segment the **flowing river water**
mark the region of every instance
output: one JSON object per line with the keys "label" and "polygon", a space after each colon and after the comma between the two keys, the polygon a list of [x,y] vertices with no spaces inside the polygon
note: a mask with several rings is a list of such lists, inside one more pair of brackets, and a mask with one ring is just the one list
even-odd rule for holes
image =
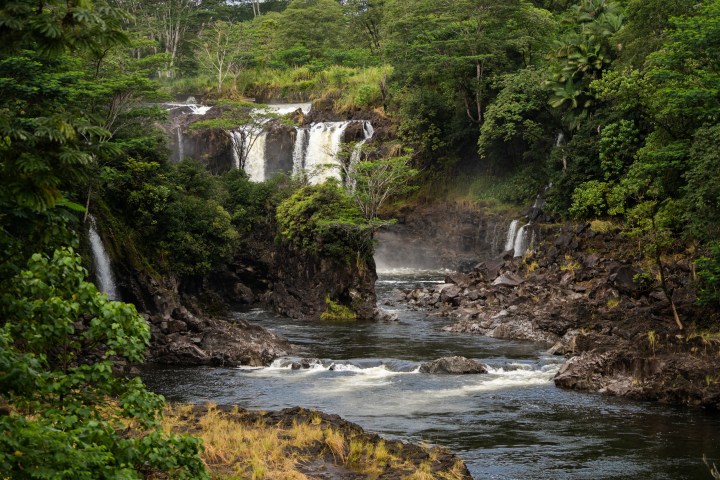
{"label": "flowing river water", "polygon": [[[400,321],[388,323],[319,323],[293,320],[262,311],[241,312],[237,314],[281,334],[307,351],[302,356],[322,360],[308,369],[291,370],[290,359],[279,359],[268,368],[191,368],[150,366],[142,374],[151,390],[164,394],[169,401],[200,403],[209,401],[267,410],[299,406],[335,413],[387,438],[444,445],[464,459],[475,479],[700,479],[711,478],[702,461],[703,453],[716,462],[720,459],[720,415],[702,410],[676,408],[554,388],[552,379],[564,359],[545,355],[544,346],[438,331],[449,320],[395,306]],[[488,364],[489,374],[460,376],[419,374],[420,363],[449,355],[462,355]],[[442,274],[435,272],[391,272],[381,275],[376,286],[380,303],[395,288],[408,288],[442,282]]]}

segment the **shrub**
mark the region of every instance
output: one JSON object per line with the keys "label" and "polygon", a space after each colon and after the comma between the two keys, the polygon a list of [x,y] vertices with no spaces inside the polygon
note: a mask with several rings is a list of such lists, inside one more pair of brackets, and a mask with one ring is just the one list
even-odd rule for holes
{"label": "shrub", "polygon": [[698,269],[697,274],[699,280],[698,303],[709,306],[720,307],[720,242],[714,242],[710,246],[708,255],[697,260],[696,264]]}

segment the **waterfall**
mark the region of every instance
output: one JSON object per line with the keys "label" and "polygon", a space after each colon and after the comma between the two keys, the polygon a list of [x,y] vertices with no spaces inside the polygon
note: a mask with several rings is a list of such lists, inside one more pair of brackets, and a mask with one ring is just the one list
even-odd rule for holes
{"label": "waterfall", "polygon": [[184,149],[183,142],[182,127],[178,126],[177,131],[176,129],[177,134],[178,156],[178,162],[182,161],[184,158]]}
{"label": "waterfall", "polygon": [[319,123],[314,125],[310,128],[308,144],[304,162],[305,169],[311,184],[320,184],[330,178],[340,178],[340,163],[338,162],[337,155],[340,149],[341,140],[349,122],[332,122],[330,123]]}
{"label": "waterfall", "polygon": [[529,242],[529,227],[532,225],[529,223],[524,225],[519,229],[515,238],[514,245],[514,257],[519,257],[524,255],[529,247],[528,240]]}
{"label": "waterfall", "polygon": [[95,267],[97,284],[100,291],[105,292],[110,300],[119,300],[120,298],[111,265],[110,259],[99,235],[97,231],[96,225],[94,217],[89,216],[90,223],[89,228],[89,239]]}
{"label": "waterfall", "polygon": [[293,169],[292,174],[296,176],[302,173],[305,168],[305,160],[308,144],[308,140],[307,129],[303,128],[296,128],[296,137],[293,152]]}
{"label": "waterfall", "polygon": [[354,165],[361,160],[362,148],[368,140],[370,140],[374,134],[374,129],[370,121],[364,121],[363,128],[364,138],[356,144],[351,155],[350,160],[350,165]]}
{"label": "waterfall", "polygon": [[510,224],[508,230],[505,244],[504,251],[508,251],[514,249],[516,235],[519,222],[518,220],[513,220]]}
{"label": "waterfall", "polygon": [[233,164],[234,169],[240,169],[240,154],[243,150],[243,140],[242,133],[235,131],[230,132],[232,150]]}
{"label": "waterfall", "polygon": [[265,167],[266,160],[265,156],[267,137],[267,133],[254,128],[250,128],[246,130],[241,130],[243,141],[245,160],[244,169],[252,182],[262,182],[266,180]]}
{"label": "waterfall", "polygon": [[565,136],[563,132],[561,130],[556,137],[555,147],[560,147],[564,145],[565,143]]}

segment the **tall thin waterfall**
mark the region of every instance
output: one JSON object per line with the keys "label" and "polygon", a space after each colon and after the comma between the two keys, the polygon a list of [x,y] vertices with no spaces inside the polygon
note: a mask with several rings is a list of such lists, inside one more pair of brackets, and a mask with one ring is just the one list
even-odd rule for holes
{"label": "tall thin waterfall", "polygon": [[266,179],[265,158],[265,154],[267,138],[267,132],[255,133],[256,137],[252,143],[245,148],[247,148],[245,162],[245,170],[248,174],[252,182],[261,182]]}
{"label": "tall thin waterfall", "polygon": [[514,249],[515,241],[517,230],[519,224],[519,220],[513,220],[510,224],[507,234],[504,251],[508,251]]}
{"label": "tall thin waterfall", "polygon": [[331,123],[319,123],[312,126],[309,132],[309,139],[304,164],[306,170],[311,184],[320,184],[330,178],[340,178],[340,163],[338,162],[337,155],[340,149],[341,140],[349,122],[333,122]]}
{"label": "tall thin waterfall", "polygon": [[529,247],[529,243],[530,237],[529,233],[531,224],[529,223],[522,226],[518,231],[515,239],[514,246],[514,257],[519,257],[525,254]]}
{"label": "tall thin waterfall", "polygon": [[308,144],[308,140],[307,129],[301,128],[296,128],[296,137],[293,152],[293,169],[292,174],[295,176],[299,175],[305,168],[305,160]]}
{"label": "tall thin waterfall", "polygon": [[364,136],[363,140],[359,141],[356,145],[352,152],[350,160],[350,164],[353,165],[361,160],[362,148],[367,141],[371,139],[374,134],[374,129],[370,121],[365,121],[363,126],[363,130]]}
{"label": "tall thin waterfall", "polygon": [[177,130],[176,131],[177,136],[178,156],[178,162],[183,160],[184,158],[184,149],[183,140],[182,127],[178,126]]}
{"label": "tall thin waterfall", "polygon": [[94,217],[89,216],[90,223],[89,228],[89,239],[95,267],[96,275],[96,279],[99,290],[106,293],[110,300],[118,300],[120,299],[109,256],[103,245],[102,240],[97,231],[96,224]]}

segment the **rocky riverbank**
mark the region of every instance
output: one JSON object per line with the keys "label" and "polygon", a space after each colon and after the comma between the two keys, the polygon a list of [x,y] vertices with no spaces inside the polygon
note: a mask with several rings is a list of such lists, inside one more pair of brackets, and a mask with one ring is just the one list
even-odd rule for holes
{"label": "rocky riverbank", "polygon": [[451,273],[446,276],[445,283],[434,287],[397,292],[388,303],[406,302],[415,308],[427,309],[449,320],[446,331],[485,335],[492,337],[546,343],[550,353],[567,356],[568,360],[555,378],[556,385],[565,388],[592,391],[675,404],[720,408],[720,369],[717,362],[720,351],[720,336],[712,330],[708,314],[695,306],[691,278],[692,264],[686,255],[680,254],[664,260],[673,301],[687,328],[682,332],[676,327],[669,302],[655,279],[654,266],[640,254],[637,245],[621,237],[610,225],[598,223],[591,225],[539,226],[544,239],[534,253],[515,259],[509,251],[498,259],[478,263],[467,274]]}

